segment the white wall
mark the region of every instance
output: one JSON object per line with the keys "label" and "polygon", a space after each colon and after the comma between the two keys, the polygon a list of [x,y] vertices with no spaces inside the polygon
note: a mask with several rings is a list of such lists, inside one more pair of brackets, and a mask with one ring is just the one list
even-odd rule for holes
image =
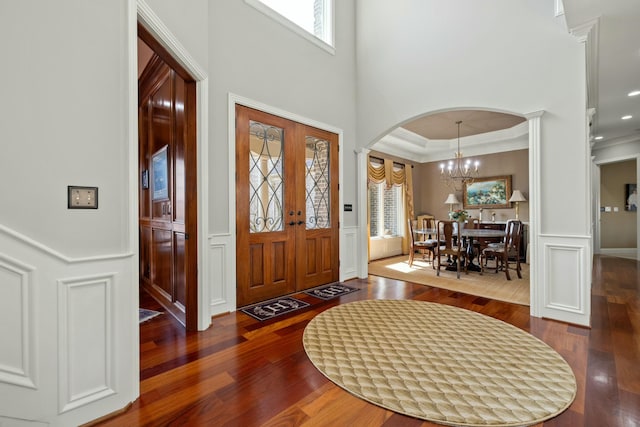
{"label": "white wall", "polygon": [[[530,159],[545,171],[532,172],[531,195],[533,244],[540,250],[534,258],[535,270],[531,273],[541,293],[532,292],[532,313],[583,323],[589,323],[590,247],[590,155],[586,132],[585,48],[555,17],[553,0],[450,0],[409,0],[398,3],[381,0],[357,0],[357,31],[358,147],[367,147],[397,126],[413,118],[429,113],[452,109],[481,108],[524,115],[538,111],[545,112],[529,137],[537,145],[530,148]],[[558,291],[568,287],[571,291]]]}
{"label": "white wall", "polygon": [[[0,223],[72,256],[107,254],[125,249],[128,245],[127,150],[127,84],[127,66],[126,1],[100,2],[88,9],[83,1],[44,2],[32,1],[4,1],[0,3],[0,47],[3,54],[0,113],[0,139],[4,153],[0,157],[0,193],[2,197]],[[99,210],[67,210],[67,185],[99,186]]]}
{"label": "white wall", "polygon": [[[585,90],[584,47],[553,20],[553,2],[549,0],[494,0],[479,2],[472,0],[441,1],[437,0],[417,0],[401,2],[401,6],[382,0],[363,0],[358,3],[358,123],[359,146],[366,146],[374,142],[394,127],[412,118],[439,110],[466,107],[477,107],[525,114],[544,109],[542,132],[542,161],[546,172],[542,179],[545,202],[542,207],[542,233],[584,234],[588,228],[585,217],[568,216],[560,213],[559,206],[587,206],[585,179],[587,167],[584,161],[588,149],[585,132]],[[562,179],[564,186],[557,186],[557,179]]]}
{"label": "white wall", "polygon": [[[127,405],[137,395],[139,370],[137,312],[138,307],[136,201],[131,189],[136,187],[136,177],[130,174],[136,163],[130,120],[130,78],[136,67],[129,60],[131,3],[126,0],[91,2],[72,0],[54,1],[0,1],[0,50],[4,56],[0,82],[0,141],[2,154],[0,160],[0,306],[0,401],[0,423],[4,425],[77,425]],[[67,185],[94,186],[99,187],[99,210],[67,210]]]}

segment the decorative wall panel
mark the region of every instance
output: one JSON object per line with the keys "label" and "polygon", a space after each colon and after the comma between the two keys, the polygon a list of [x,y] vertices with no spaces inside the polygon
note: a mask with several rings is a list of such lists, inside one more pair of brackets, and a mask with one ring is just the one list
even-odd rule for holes
{"label": "decorative wall panel", "polygon": [[357,263],[358,257],[358,243],[357,239],[358,233],[358,227],[355,226],[351,227],[344,227],[341,231],[340,269],[340,280],[342,281],[358,277]]}
{"label": "decorative wall panel", "polygon": [[21,263],[0,253],[0,344],[0,381],[25,387],[36,388],[34,352],[35,333],[34,329],[35,323],[33,317],[35,312],[32,299],[32,273],[34,268]]}
{"label": "decorative wall panel", "polygon": [[114,393],[114,380],[113,313],[112,308],[114,275],[58,280],[58,297],[59,315],[58,319],[59,341],[59,411],[64,412],[103,398]]}
{"label": "decorative wall panel", "polygon": [[591,265],[591,239],[587,236],[574,236],[542,235],[539,240],[540,246],[540,256],[532,259],[532,265],[539,263],[541,264],[537,270],[543,273],[536,279],[541,281],[540,292],[537,297],[541,308],[540,316],[580,325],[589,326],[590,315]]}
{"label": "decorative wall panel", "polygon": [[215,244],[211,243],[209,247],[208,262],[208,266],[210,274],[210,281],[211,285],[209,291],[210,296],[209,301],[210,307],[213,315],[215,311],[214,307],[226,304],[228,297],[226,293],[227,286],[225,286],[227,282],[227,275],[230,268],[227,264],[227,255],[226,257],[227,246],[223,244]]}

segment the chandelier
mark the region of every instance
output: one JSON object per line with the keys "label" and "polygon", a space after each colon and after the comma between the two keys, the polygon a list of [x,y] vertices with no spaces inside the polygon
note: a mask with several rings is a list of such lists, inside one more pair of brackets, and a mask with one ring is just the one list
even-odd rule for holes
{"label": "chandelier", "polygon": [[479,160],[474,162],[470,159],[463,159],[462,153],[460,149],[460,126],[463,121],[456,121],[457,127],[457,150],[455,153],[455,159],[449,160],[447,164],[443,163],[440,164],[440,170],[441,178],[445,185],[452,188],[456,191],[461,191],[465,184],[470,184],[478,177],[479,173],[478,169],[479,165]]}

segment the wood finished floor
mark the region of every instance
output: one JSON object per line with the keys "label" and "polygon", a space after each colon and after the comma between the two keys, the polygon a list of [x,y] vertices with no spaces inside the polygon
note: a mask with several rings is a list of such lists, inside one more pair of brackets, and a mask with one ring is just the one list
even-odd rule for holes
{"label": "wood finished floor", "polygon": [[[302,294],[298,297],[312,303],[311,307],[283,318],[260,322],[240,312],[215,317],[208,331],[188,333],[168,315],[161,315],[142,325],[140,331],[141,371],[141,395],[126,412],[96,425],[103,426],[359,426],[412,427],[436,425],[385,410],[354,397],[329,381],[310,363],[302,347],[302,333],[309,320],[319,313],[338,304],[365,299],[408,299],[438,302],[476,311],[505,321],[531,333],[551,346],[565,358],[574,371],[578,386],[577,396],[570,408],[559,416],[536,426],[626,426],[640,426],[640,261],[602,256],[594,259],[592,295],[592,329],[577,327],[558,322],[529,317],[529,307],[501,302],[401,281],[370,276],[368,280],[353,280],[345,283],[361,289],[338,299],[325,302]],[[160,310],[160,306],[147,295],[141,295],[141,307]]]}

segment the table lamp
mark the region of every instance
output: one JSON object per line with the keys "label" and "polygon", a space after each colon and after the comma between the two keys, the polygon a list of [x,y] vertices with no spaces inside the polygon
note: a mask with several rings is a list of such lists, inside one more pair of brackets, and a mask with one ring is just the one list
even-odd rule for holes
{"label": "table lamp", "polygon": [[453,208],[452,209],[453,204],[458,204],[460,203],[456,197],[455,194],[451,193],[452,194],[449,194],[445,202],[445,204],[449,204],[449,212],[452,212]]}
{"label": "table lamp", "polygon": [[520,190],[514,190],[509,202],[515,202],[515,219],[519,219],[519,202],[526,202],[527,200],[521,192]]}

